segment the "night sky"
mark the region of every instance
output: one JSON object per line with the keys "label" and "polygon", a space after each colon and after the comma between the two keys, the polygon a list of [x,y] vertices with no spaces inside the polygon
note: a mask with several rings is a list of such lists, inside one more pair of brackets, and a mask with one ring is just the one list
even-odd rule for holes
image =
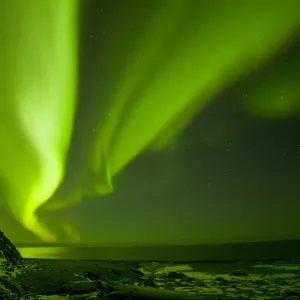
{"label": "night sky", "polygon": [[[138,57],[140,48],[147,58],[147,44],[144,49],[141,41],[149,39],[149,44],[163,41],[163,36],[158,38],[160,30],[166,30],[171,23],[172,0],[128,0],[86,0],[81,2],[79,12],[77,101],[71,139],[65,163],[66,174],[61,186],[57,189],[49,203],[66,203],[59,210],[38,212],[41,220],[55,231],[59,242],[71,242],[62,227],[74,238],[73,230],[80,235],[79,243],[106,245],[145,245],[190,244],[257,241],[300,238],[300,200],[299,193],[300,171],[300,92],[299,88],[300,70],[300,45],[299,24],[286,30],[290,37],[284,40],[285,32],[269,45],[263,46],[263,42],[277,30],[266,22],[274,16],[274,24],[293,19],[293,15],[289,16],[289,8],[300,13],[300,3],[296,1],[246,1],[248,9],[242,8],[238,1],[203,1],[189,0],[186,9],[178,19],[175,32],[160,53],[148,67],[149,71],[140,83],[132,97],[142,97],[142,91],[155,85],[155,79],[162,85],[169,66],[174,65],[173,73],[188,59],[195,60],[195,70],[184,77],[201,79],[202,66],[205,73],[218,71],[216,60],[226,60],[226,51],[237,51],[244,46],[236,41],[257,32],[258,38],[250,43],[240,60],[221,70],[215,81],[208,78],[206,88],[193,95],[192,112],[181,122],[181,114],[171,122],[171,127],[156,133],[157,143],[149,143],[112,176],[113,190],[105,195],[97,195],[111,183],[105,172],[110,162],[109,157],[93,169],[90,156],[103,158],[109,154],[99,154],[99,131],[103,124],[98,120],[107,113],[107,102],[121,86],[131,61],[144,60],[142,55]],[[4,208],[0,208],[0,228],[16,243],[38,242],[38,238],[17,223]],[[187,40],[197,39],[197,26],[202,28],[203,45],[191,52],[182,46]],[[144,127],[125,136],[130,144],[134,138],[142,138]],[[69,201],[78,190],[84,200],[69,207]],[[148,111],[153,121],[165,105],[161,104]],[[160,94],[163,102],[172,100],[162,87]],[[179,81],[176,85],[179,97],[185,83]],[[170,137],[160,143],[160,134],[170,132]],[[164,7],[168,8],[159,20],[155,18]],[[116,143],[116,151],[122,152],[122,144]],[[132,73],[134,81],[138,81],[139,72]],[[153,35],[144,36],[145,32],[151,32],[154,23]],[[253,22],[253,33],[247,26]],[[233,23],[225,27],[227,18]],[[180,0],[174,0],[179,8]],[[263,33],[263,27],[271,27]],[[126,124],[124,118],[119,126]],[[197,56],[197,51],[204,51]]]}

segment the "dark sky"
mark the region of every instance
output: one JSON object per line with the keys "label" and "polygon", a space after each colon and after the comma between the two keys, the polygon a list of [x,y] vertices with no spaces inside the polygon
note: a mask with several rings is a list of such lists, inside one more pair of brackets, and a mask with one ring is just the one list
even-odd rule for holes
{"label": "dark sky", "polygon": [[[300,231],[299,208],[299,170],[300,156],[299,133],[299,118],[291,119],[264,120],[230,105],[230,93],[221,95],[217,101],[204,110],[178,140],[173,149],[157,154],[146,154],[133,161],[117,179],[115,193],[103,199],[95,199],[83,202],[78,218],[88,233],[86,237],[103,234],[108,241],[114,235],[123,235],[122,241],[141,239],[146,235],[151,237],[153,242],[170,242],[243,241],[299,237]],[[92,221],[95,226],[91,226]]]}
{"label": "dark sky", "polygon": [[[259,86],[264,90],[280,88],[272,79],[276,74],[284,72],[289,76],[296,76],[287,72],[293,66],[299,67],[297,60],[299,45],[297,41],[248,76],[238,79],[235,84],[220,93],[195,119],[174,142],[173,146],[159,153],[144,153],[133,161],[115,180],[115,192],[109,196],[93,198],[83,202],[79,208],[74,208],[72,212],[76,217],[82,233],[82,242],[95,242],[129,244],[152,244],[216,242],[295,238],[300,238],[300,205],[298,188],[300,177],[299,169],[300,161],[300,119],[297,111],[282,113],[275,117],[267,117],[251,112],[242,105],[243,99]],[[141,21],[138,16],[139,7],[136,1],[136,19],[125,21],[131,15],[130,10],[97,4],[94,0],[93,6],[87,5],[89,18],[83,35],[82,52],[83,84],[82,95],[89,95],[90,85],[85,83],[93,76],[100,77],[99,70],[107,70],[105,50],[109,42],[109,30],[125,24],[135,28]],[[124,39],[123,54],[130,53],[132,45]],[[118,61],[115,66],[122,65],[122,54]],[[104,73],[102,77],[105,86],[107,76]],[[86,121],[83,113],[79,123]],[[99,18],[99,11],[103,14],[104,18]],[[99,58],[100,49],[104,56]],[[147,1],[150,12],[151,5]],[[84,99],[83,106],[87,107]]]}
{"label": "dark sky", "polygon": [[[78,225],[82,243],[109,244],[169,244],[268,240],[300,238],[300,200],[299,193],[300,171],[300,115],[296,108],[289,110],[275,110],[276,114],[268,117],[268,110],[272,110],[274,106],[267,104],[265,109],[254,111],[242,103],[255,96],[257,90],[267,94],[271,89],[277,97],[282,89],[289,93],[288,79],[295,80],[299,74],[299,39],[295,38],[293,42],[280,53],[255,69],[246,76],[240,77],[214,97],[167,149],[157,153],[145,152],[136,158],[114,179],[115,191],[107,196],[88,198],[78,205],[58,212],[51,212],[44,216],[46,221],[69,219]],[[125,66],[125,59],[136,45],[126,35],[120,43],[119,56],[109,52],[109,45],[114,44],[113,33],[124,23],[138,35],[140,22],[154,11],[155,4],[145,1],[129,1],[132,7],[127,7],[124,2],[113,1],[115,6],[109,1],[86,0],[81,11],[79,101],[74,131],[84,133],[98,121],[91,113],[100,104],[88,99],[93,99],[95,88],[99,84],[102,98],[113,90],[116,70]],[[3,226],[15,242],[23,242],[32,240],[29,235],[19,235],[22,231],[7,221]],[[72,161],[80,161],[86,154],[79,149],[82,140],[74,135],[69,167],[72,171]],[[149,14],[139,15],[140,5],[146,6]],[[115,55],[116,59],[108,68],[108,59],[109,55]],[[277,74],[284,75],[283,84],[278,78]],[[211,49],[217,52],[223,49]],[[87,137],[94,134],[90,132]],[[300,101],[298,93],[298,105]]]}
{"label": "dark sky", "polygon": [[[300,237],[300,205],[298,188],[300,179],[300,119],[298,114],[283,113],[271,118],[252,113],[242,105],[243,98],[251,96],[251,92],[259,86],[263,90],[278,89],[277,97],[282,87],[272,80],[278,74],[284,73],[291,78],[295,78],[295,68],[299,70],[299,44],[296,39],[293,44],[247,76],[239,79],[226,90],[222,91],[196,118],[177,139],[172,147],[160,153],[145,153],[134,160],[116,179],[114,193],[102,199],[94,199],[82,202],[79,214],[78,208],[73,208],[82,228],[82,241],[99,241],[115,243],[174,243],[234,241],[243,241],[290,238]],[[125,25],[131,28],[137,28],[156,6],[146,1],[132,1],[127,5],[98,4],[92,1],[85,7],[89,11],[82,44],[84,56],[82,63],[84,81],[89,80],[95,70],[107,69],[105,55],[99,60],[99,51],[105,49],[110,41],[109,33]],[[122,65],[122,54],[126,56],[135,47],[125,35],[117,66]],[[142,4],[148,8],[148,14],[139,16]],[[95,69],[94,63],[101,65]],[[99,17],[99,10],[103,17]]]}

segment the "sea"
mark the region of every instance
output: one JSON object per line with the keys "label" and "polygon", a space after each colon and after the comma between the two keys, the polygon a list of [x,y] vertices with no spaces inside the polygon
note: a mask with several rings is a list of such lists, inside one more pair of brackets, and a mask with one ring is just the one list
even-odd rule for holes
{"label": "sea", "polygon": [[265,242],[243,243],[217,244],[195,245],[153,246],[108,246],[86,245],[62,245],[52,246],[46,245],[42,246],[30,245],[17,245],[18,250],[24,258],[55,259],[86,260],[109,260],[132,261],[185,262],[212,261],[250,261],[273,260],[291,260],[300,258],[300,239],[296,240],[292,240]]}

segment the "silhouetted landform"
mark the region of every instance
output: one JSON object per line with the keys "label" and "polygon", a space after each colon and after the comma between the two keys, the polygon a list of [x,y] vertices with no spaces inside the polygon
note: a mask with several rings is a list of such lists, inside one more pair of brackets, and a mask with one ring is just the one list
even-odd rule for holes
{"label": "silhouetted landform", "polygon": [[6,261],[11,264],[15,265],[19,264],[22,260],[22,258],[20,254],[16,248],[11,242],[0,229],[0,253],[1,251],[0,259]]}
{"label": "silhouetted landform", "polygon": [[4,234],[0,229],[0,299],[16,299],[15,296],[21,293],[22,289],[16,280],[18,270],[18,266],[19,266],[24,262],[20,254],[15,247],[10,241]]}
{"label": "silhouetted landform", "polygon": [[[48,258],[63,259],[98,260],[116,260],[151,261],[174,261],[178,262],[187,261],[232,261],[279,260],[300,259],[300,239],[292,240],[265,242],[242,243],[220,244],[196,245],[162,246],[108,247],[99,247],[91,245],[54,245],[43,245],[44,249],[49,247]],[[46,258],[48,257],[38,256],[38,251],[31,253],[36,253],[34,257]],[[27,251],[36,247],[27,245]],[[52,255],[50,246],[55,250]],[[63,251],[59,251],[60,247]],[[33,257],[27,255],[25,257]],[[22,246],[19,250],[22,251]]]}
{"label": "silhouetted landform", "polygon": [[53,300],[67,299],[138,300],[206,300],[237,299],[241,300],[248,299],[260,300],[267,299],[284,299],[289,300],[300,298],[300,260],[288,261],[274,261],[266,263],[262,261],[250,262],[237,261],[233,262],[192,262],[178,263],[170,261],[166,262],[116,261],[98,261],[35,259],[23,259],[8,239],[1,232],[0,239],[0,300],[44,299]]}

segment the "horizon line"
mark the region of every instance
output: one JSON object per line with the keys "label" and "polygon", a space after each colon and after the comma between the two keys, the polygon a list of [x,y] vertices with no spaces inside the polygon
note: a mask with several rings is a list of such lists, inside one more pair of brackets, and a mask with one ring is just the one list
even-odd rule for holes
{"label": "horizon line", "polygon": [[237,241],[229,242],[209,242],[197,243],[175,244],[133,244],[135,243],[129,244],[110,244],[88,243],[47,243],[34,242],[30,243],[14,243],[15,247],[20,248],[26,248],[37,247],[41,248],[48,247],[66,247],[87,248],[91,248],[96,247],[101,248],[118,247],[116,248],[127,247],[178,247],[207,246],[220,246],[231,245],[254,244],[271,243],[292,242],[296,242],[296,241],[300,242],[300,238],[286,238],[288,239],[268,240],[253,241],[243,242],[235,242]]}

